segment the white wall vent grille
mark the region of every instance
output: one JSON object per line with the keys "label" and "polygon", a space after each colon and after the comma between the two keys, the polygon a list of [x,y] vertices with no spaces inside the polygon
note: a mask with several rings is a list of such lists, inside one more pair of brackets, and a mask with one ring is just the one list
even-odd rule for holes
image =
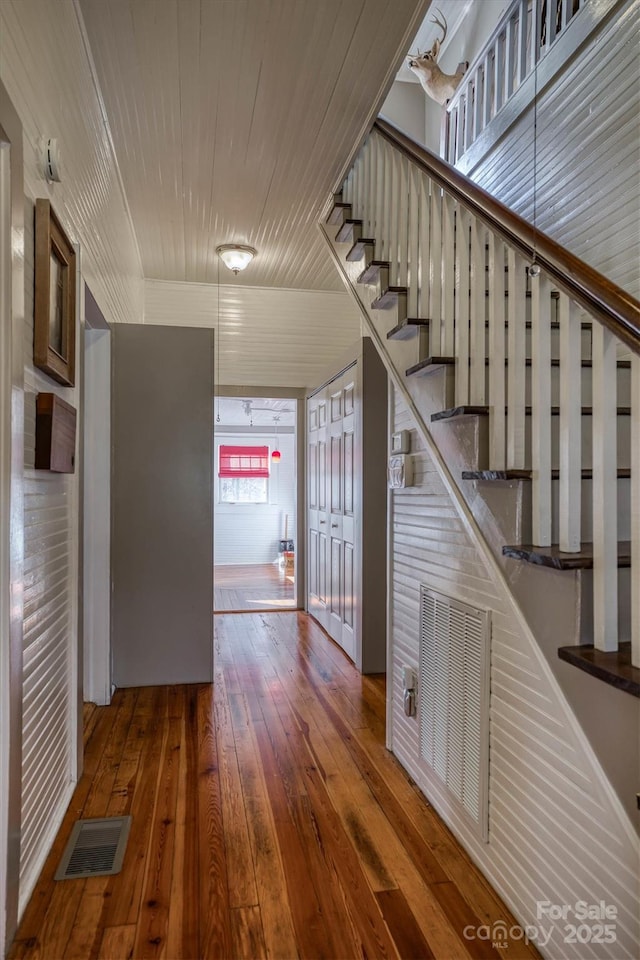
{"label": "white wall vent grille", "polygon": [[423,586],[421,592],[419,705],[420,713],[420,754],[446,788],[449,795],[460,806],[483,840],[488,840],[489,683],[490,612],[458,602]]}

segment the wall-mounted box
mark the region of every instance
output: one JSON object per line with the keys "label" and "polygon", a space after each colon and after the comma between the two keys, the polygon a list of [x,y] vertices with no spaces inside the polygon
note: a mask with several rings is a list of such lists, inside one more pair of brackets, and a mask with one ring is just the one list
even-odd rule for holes
{"label": "wall-mounted box", "polygon": [[35,468],[60,473],[73,473],[75,469],[76,409],[54,393],[38,393],[36,401],[36,423]]}

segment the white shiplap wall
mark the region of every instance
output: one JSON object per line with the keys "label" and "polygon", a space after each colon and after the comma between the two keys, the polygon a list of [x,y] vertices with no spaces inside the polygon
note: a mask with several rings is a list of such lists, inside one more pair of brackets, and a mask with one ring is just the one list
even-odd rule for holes
{"label": "white shiplap wall", "polygon": [[[637,58],[640,47],[640,0],[625,0],[595,33],[582,50],[539,97],[537,113],[537,227],[638,298],[640,294],[640,230],[640,167],[639,158],[640,77]],[[472,179],[531,222],[533,218],[533,109],[531,105],[470,172]]]}
{"label": "white shiplap wall", "polygon": [[[94,83],[74,0],[2,0],[0,7],[0,76],[20,117],[24,130],[25,234],[25,315],[24,338],[25,393],[23,743],[20,910],[24,908],[69,800],[76,776],[77,684],[78,633],[77,629],[78,475],[60,476],[34,470],[35,397],[38,391],[57,392],[79,410],[79,389],[64,388],[33,368],[33,199],[48,197],[72,240],[80,243],[82,278],[88,281],[108,321],[141,321],[143,288],[140,260],[110,144],[98,91]],[[39,171],[39,139],[46,136],[57,138],[62,158],[62,183],[49,186]]]}
{"label": "white shiplap wall", "polygon": [[295,500],[295,439],[293,433],[278,435],[278,447],[283,455],[280,463],[272,466],[268,486],[269,502],[265,504],[231,504],[218,502],[217,478],[218,448],[220,444],[265,444],[274,449],[274,433],[256,433],[236,435],[219,433],[216,438],[214,474],[215,484],[214,543],[214,564],[261,564],[274,562],[278,556],[279,539],[284,538],[285,516],[288,516],[288,538],[295,540],[296,505]]}
{"label": "white shiplap wall", "polygon": [[[83,274],[108,321],[140,322],[142,315],[142,267],[105,121],[100,97],[94,81],[74,0],[1,0],[0,5],[0,76],[22,121],[24,134],[25,192],[32,197],[48,197],[72,240],[81,244],[83,252]],[[57,138],[62,160],[62,183],[49,185],[40,172],[40,140],[43,136]]]}
{"label": "white shiplap wall", "polygon": [[27,201],[25,213],[25,312],[24,336],[25,378],[24,565],[23,730],[21,853],[20,876],[20,910],[24,908],[40,870],[49,845],[65,812],[76,777],[76,690],[77,635],[78,475],[62,475],[34,469],[36,396],[38,392],[55,392],[77,408],[79,390],[61,387],[35,368],[30,360],[33,340],[33,202]]}
{"label": "white shiplap wall", "polygon": [[[394,493],[391,510],[393,552],[391,557],[392,603],[393,750],[523,924],[542,924],[536,917],[536,900],[573,905],[580,899],[596,904],[601,900],[618,908],[617,941],[608,947],[565,943],[562,924],[555,926],[543,956],[579,960],[589,957],[637,957],[638,941],[637,881],[640,861],[637,837],[610,789],[586,741],[577,730],[570,711],[544,660],[513,612],[504,588],[492,578],[479,550],[464,525],[400,395],[396,394],[392,430],[410,429],[415,467],[415,486]],[[491,612],[492,626],[491,661],[489,843],[480,842],[448,801],[437,780],[419,758],[419,719],[404,716],[402,697],[402,669],[406,664],[418,669],[420,583]]]}
{"label": "white shiplap wall", "polygon": [[232,385],[252,385],[296,387],[315,386],[328,368],[346,352],[360,336],[360,315],[347,293],[249,287],[239,284],[220,284],[218,306],[218,287],[210,284],[178,283],[147,280],[145,284],[145,323],[215,327],[219,308],[221,322],[218,343],[220,362],[216,374],[216,382]]}

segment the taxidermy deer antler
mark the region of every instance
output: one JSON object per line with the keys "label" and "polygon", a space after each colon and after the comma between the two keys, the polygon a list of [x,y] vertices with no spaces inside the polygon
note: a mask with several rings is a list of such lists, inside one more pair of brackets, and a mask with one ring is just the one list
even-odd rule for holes
{"label": "taxidermy deer antler", "polygon": [[437,102],[443,105],[452,97],[467,68],[467,63],[460,64],[455,74],[451,75],[443,73],[437,63],[440,48],[447,35],[447,24],[443,14],[438,10],[442,20],[435,16],[430,21],[440,27],[443,32],[441,39],[436,39],[430,51],[408,56],[408,66],[418,77],[423,88],[428,95]]}

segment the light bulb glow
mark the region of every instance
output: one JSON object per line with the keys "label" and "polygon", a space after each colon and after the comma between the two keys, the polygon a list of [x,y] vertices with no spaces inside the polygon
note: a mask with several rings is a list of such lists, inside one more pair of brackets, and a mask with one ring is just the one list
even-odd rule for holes
{"label": "light bulb glow", "polygon": [[226,266],[236,274],[240,271],[245,269],[256,255],[256,249],[245,245],[229,244],[217,246],[216,251]]}
{"label": "light bulb glow", "polygon": [[277,463],[280,462],[281,458],[281,453],[278,449],[274,449],[271,454],[271,458],[273,462]]}

